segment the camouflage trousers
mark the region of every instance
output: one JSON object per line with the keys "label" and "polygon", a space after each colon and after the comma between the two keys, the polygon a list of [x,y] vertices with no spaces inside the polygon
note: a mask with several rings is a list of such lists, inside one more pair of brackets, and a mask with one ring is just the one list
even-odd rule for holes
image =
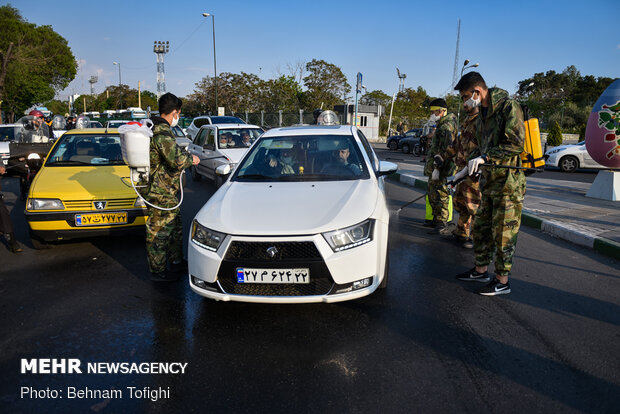
{"label": "camouflage trousers", "polygon": [[[146,246],[148,262],[150,271],[154,273],[166,271],[167,259],[170,263],[182,260],[182,226],[181,222],[180,209],[176,209],[171,211],[163,211],[148,206],[148,217],[146,223]],[[159,204],[155,201],[154,204]]]}
{"label": "camouflage trousers", "polygon": [[517,238],[521,222],[521,216],[523,201],[523,195],[519,190],[512,194],[500,194],[491,196],[482,194],[480,207],[475,215],[473,234],[475,261],[475,265],[480,267],[489,265],[495,252],[495,273],[500,276],[508,276],[511,270],[513,257],[516,248]]}
{"label": "camouflage trousers", "polygon": [[0,194],[0,233],[13,233],[13,227],[9,212],[4,203],[2,194]]}
{"label": "camouflage trousers", "polygon": [[481,195],[479,187],[479,182],[471,180],[471,176],[467,178],[457,185],[454,197],[454,208],[459,214],[457,226],[453,234],[458,237],[469,238],[471,234],[471,229],[475,215],[481,203]]}
{"label": "camouflage trousers", "polygon": [[429,176],[428,187],[428,193],[429,203],[432,209],[435,222],[447,222],[449,219],[449,193],[445,177],[437,181],[432,181]]}

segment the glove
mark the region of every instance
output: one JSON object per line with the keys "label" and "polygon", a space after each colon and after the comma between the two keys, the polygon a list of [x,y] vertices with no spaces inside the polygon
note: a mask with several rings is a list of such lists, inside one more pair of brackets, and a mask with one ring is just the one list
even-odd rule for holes
{"label": "glove", "polygon": [[456,174],[455,175],[453,178],[453,182],[455,182],[459,181],[468,175],[469,169],[468,171],[468,166],[464,166],[466,167],[464,168]]}
{"label": "glove", "polygon": [[478,170],[481,164],[485,163],[485,161],[486,161],[484,156],[480,156],[478,157],[473,159],[468,162],[468,166],[467,167],[469,171],[470,176],[478,172]]}
{"label": "glove", "polygon": [[435,168],[432,173],[431,178],[432,181],[438,181],[440,177],[440,173],[438,169],[436,168]]}
{"label": "glove", "polygon": [[436,169],[440,169],[443,165],[444,159],[438,154],[433,157],[433,160],[434,158],[433,164]]}

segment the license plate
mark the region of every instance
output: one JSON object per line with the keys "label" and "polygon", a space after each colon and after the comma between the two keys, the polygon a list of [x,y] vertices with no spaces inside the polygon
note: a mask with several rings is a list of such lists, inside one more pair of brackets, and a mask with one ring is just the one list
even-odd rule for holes
{"label": "license plate", "polygon": [[75,220],[76,226],[89,226],[106,225],[127,224],[127,212],[120,212],[118,213],[109,213],[87,214],[75,214]]}
{"label": "license plate", "polygon": [[237,283],[290,284],[306,284],[310,283],[308,268],[288,269],[269,269],[247,268],[237,268]]}

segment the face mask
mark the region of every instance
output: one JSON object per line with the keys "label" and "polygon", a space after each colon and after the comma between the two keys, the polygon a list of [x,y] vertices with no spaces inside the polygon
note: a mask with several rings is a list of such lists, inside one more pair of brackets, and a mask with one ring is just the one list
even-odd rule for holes
{"label": "face mask", "polygon": [[171,124],[171,127],[173,127],[177,126],[179,119],[179,117],[173,117]]}
{"label": "face mask", "polygon": [[285,156],[287,157],[282,157],[281,159],[284,163],[289,164],[292,162],[293,158],[292,156]]}
{"label": "face mask", "polygon": [[440,117],[433,113],[433,115],[432,113],[429,119],[432,122],[436,122],[440,120]]}
{"label": "face mask", "polygon": [[470,98],[464,103],[464,106],[470,109],[470,110],[480,106],[481,102],[481,100],[479,97],[477,100],[473,99],[474,96],[476,92],[474,92]]}

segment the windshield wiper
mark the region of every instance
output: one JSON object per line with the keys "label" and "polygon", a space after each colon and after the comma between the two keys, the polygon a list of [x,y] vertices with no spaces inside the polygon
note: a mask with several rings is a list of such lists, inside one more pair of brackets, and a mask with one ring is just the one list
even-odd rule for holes
{"label": "windshield wiper", "polygon": [[48,162],[47,165],[92,165],[91,163],[83,162],[84,161],[70,160],[58,160],[60,161],[56,161]]}
{"label": "windshield wiper", "polygon": [[242,179],[263,179],[274,180],[274,177],[261,174],[246,174],[242,175],[238,175],[237,178]]}

